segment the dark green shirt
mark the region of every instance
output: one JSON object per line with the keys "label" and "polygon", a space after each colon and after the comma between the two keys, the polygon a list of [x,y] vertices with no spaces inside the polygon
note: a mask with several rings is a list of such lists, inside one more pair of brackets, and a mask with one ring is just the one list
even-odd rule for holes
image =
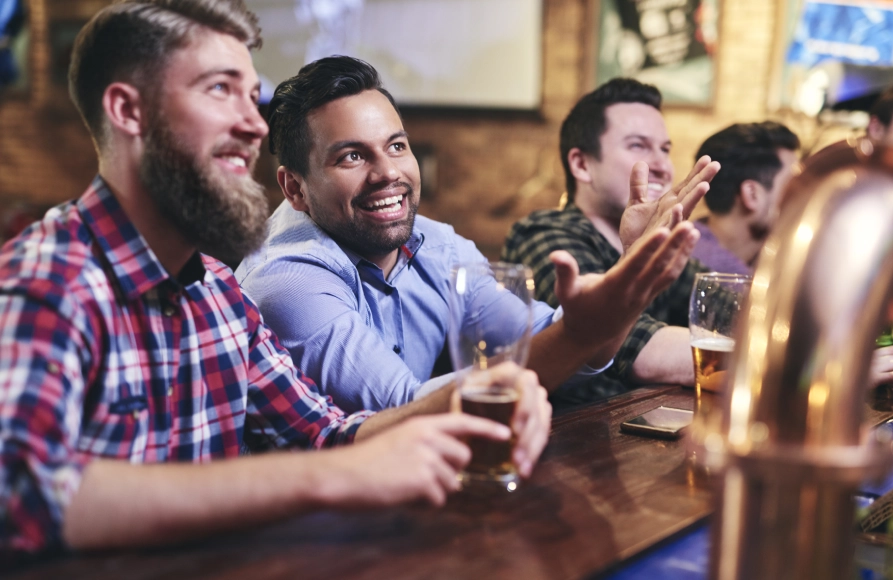
{"label": "dark green shirt", "polygon": [[[536,298],[557,307],[559,303],[554,293],[555,269],[548,258],[550,253],[559,249],[568,251],[576,260],[582,273],[604,273],[619,260],[620,254],[595,228],[590,220],[573,204],[562,210],[539,210],[513,225],[500,257],[504,261],[527,264],[534,273]],[[613,366],[589,384],[576,386],[570,389],[563,388],[553,395],[553,403],[576,404],[609,396],[621,391],[630,384],[632,364],[644,346],[659,329],[667,325],[687,326],[689,298],[696,273],[707,270],[697,261],[691,259],[677,280],[653,301],[640,317],[615,356]]]}

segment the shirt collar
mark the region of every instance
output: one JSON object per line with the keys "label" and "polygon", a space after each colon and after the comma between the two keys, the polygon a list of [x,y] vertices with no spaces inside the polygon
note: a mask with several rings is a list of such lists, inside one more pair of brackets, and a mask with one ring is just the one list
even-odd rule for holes
{"label": "shirt collar", "polygon": [[[408,241],[400,247],[398,252],[397,261],[391,272],[390,280],[409,263],[415,256],[421,248],[425,238],[424,234],[418,231],[415,225]],[[378,266],[367,260],[355,252],[339,244],[339,246],[355,267],[359,267],[361,263],[378,268]]]}
{"label": "shirt collar", "polygon": [[[87,191],[77,202],[78,211],[103,252],[119,285],[128,299],[134,299],[166,281],[172,279],[142,236],[128,217],[122,207],[101,176],[97,176]],[[199,280],[204,279],[204,267],[196,255],[190,259],[190,277]],[[196,263],[201,266],[202,272],[195,272]]]}

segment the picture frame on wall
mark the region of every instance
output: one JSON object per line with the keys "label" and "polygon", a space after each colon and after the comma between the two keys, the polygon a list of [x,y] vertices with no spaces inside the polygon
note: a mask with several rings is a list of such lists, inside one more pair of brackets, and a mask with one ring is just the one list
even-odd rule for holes
{"label": "picture frame on wall", "polygon": [[717,71],[717,50],[721,0],[665,0],[657,3],[644,0],[600,0],[596,11],[595,72],[595,87],[615,77],[632,77],[644,83],[655,85],[663,94],[663,103],[668,106],[711,108],[714,102]]}

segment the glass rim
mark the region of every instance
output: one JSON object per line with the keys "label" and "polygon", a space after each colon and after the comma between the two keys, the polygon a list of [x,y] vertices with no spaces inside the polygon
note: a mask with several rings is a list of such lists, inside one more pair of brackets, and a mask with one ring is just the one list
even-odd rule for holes
{"label": "glass rim", "polygon": [[695,285],[699,280],[708,279],[729,282],[753,282],[753,275],[731,273],[713,272],[698,272],[695,277]]}

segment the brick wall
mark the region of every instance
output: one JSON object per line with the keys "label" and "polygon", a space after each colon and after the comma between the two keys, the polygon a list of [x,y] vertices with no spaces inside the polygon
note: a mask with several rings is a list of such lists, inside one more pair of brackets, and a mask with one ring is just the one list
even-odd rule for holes
{"label": "brick wall", "polygon": [[[413,110],[403,113],[413,143],[432,147],[437,159],[437,179],[432,194],[423,200],[421,213],[453,224],[460,233],[475,240],[487,255],[496,256],[510,224],[532,210],[555,205],[565,186],[558,153],[558,129],[565,114],[591,83],[591,45],[596,0],[544,0],[544,102],[538,113]],[[55,203],[79,194],[97,169],[92,146],[67,98],[64,86],[55,85],[45,77],[50,58],[45,48],[35,53],[36,74],[31,100],[0,101],[0,209],[14,200],[27,200],[42,204]],[[686,171],[700,142],[714,131],[732,122],[761,120],[767,117],[766,108],[774,55],[776,0],[723,0],[716,99],[713,110],[667,109],[665,115],[674,146],[672,157],[679,173]],[[31,0],[38,25],[34,40],[42,42],[51,21],[87,17],[106,0]],[[275,184],[273,160],[263,159],[258,177],[268,186],[271,200],[282,199]],[[809,139],[816,132],[813,122],[790,115],[780,118]]]}

